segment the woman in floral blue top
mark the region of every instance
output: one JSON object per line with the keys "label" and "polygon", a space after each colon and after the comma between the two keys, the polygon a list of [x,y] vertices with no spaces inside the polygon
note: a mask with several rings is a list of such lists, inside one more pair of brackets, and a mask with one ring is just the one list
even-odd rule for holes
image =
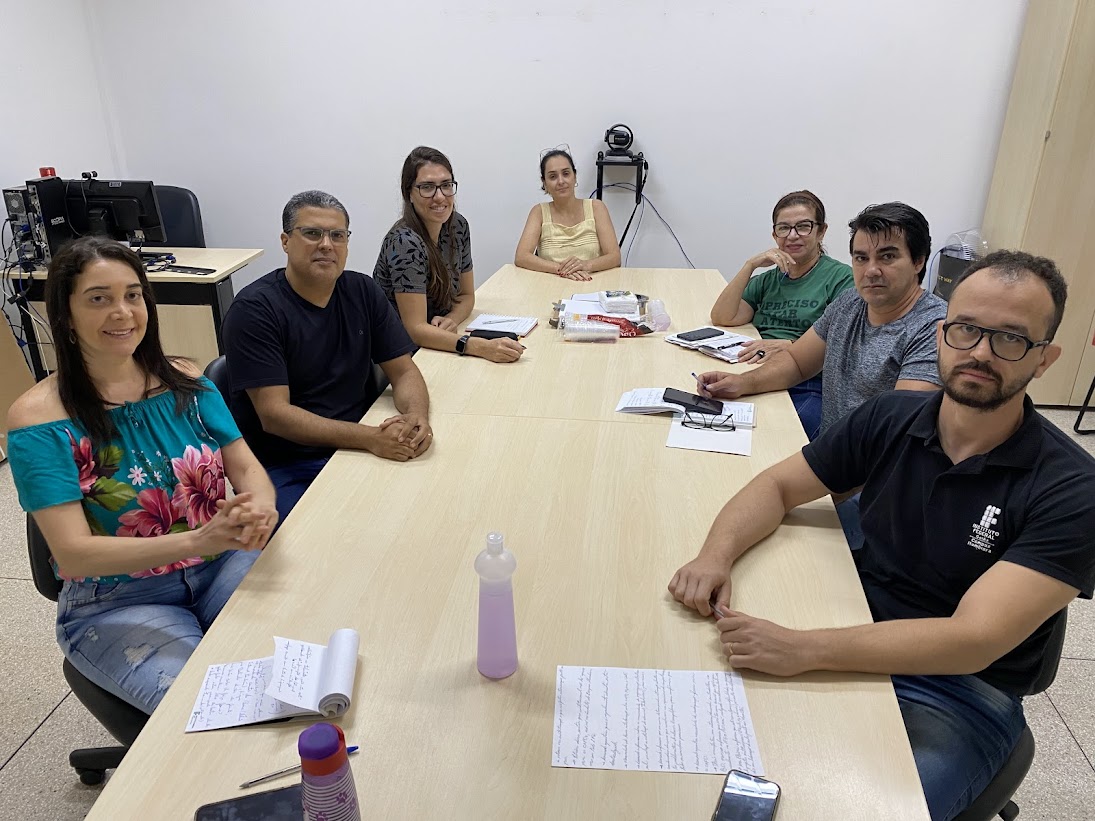
{"label": "woman in floral blue top", "polygon": [[[57,638],[66,657],[85,677],[150,714],[265,544],[277,522],[274,488],[240,434],[219,392],[190,363],[166,358],[159,341],[156,307],[140,258],[128,248],[105,238],[85,237],[70,244],[52,259],[46,286],[46,302],[57,359],[57,372],[20,397],[9,411],[9,458],[22,507],[33,515],[50,546],[56,574],[65,581],[58,601]],[[238,494],[226,501],[226,476]]]}

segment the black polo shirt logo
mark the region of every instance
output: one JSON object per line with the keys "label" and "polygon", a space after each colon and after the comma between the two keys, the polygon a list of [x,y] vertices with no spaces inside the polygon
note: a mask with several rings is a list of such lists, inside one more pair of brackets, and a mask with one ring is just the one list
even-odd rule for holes
{"label": "black polo shirt logo", "polygon": [[966,545],[980,551],[992,554],[995,546],[995,540],[1000,534],[999,530],[992,529],[992,526],[997,524],[999,515],[1002,511],[1000,507],[989,504],[985,509],[979,523],[973,525],[971,535]]}

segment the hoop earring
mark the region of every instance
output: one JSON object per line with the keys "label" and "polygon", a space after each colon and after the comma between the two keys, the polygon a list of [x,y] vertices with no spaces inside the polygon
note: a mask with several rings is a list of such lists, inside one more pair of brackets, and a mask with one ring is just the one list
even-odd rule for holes
{"label": "hoop earring", "polygon": [[74,345],[77,344],[77,339],[74,330],[70,328],[69,335],[69,339],[70,343]]}

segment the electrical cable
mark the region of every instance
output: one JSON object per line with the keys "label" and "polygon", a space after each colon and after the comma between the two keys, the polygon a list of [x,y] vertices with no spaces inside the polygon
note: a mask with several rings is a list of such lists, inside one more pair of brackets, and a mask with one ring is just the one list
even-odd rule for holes
{"label": "electrical cable", "polygon": [[[644,202],[649,203],[655,214],[668,230],[676,243],[679,249],[691,268],[697,268],[688,255],[672,227],[660,213],[654,203],[643,192],[639,195]],[[617,187],[632,191],[636,190],[634,183],[620,182],[605,185],[604,188],[610,188]]]}

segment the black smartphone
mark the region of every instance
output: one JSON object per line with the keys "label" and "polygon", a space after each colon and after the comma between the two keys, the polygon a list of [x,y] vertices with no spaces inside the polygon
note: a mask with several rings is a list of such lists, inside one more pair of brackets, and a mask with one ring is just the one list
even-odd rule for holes
{"label": "black smartphone", "polygon": [[723,331],[716,328],[707,327],[678,334],[677,337],[682,340],[689,342],[698,341],[723,335]]}
{"label": "black smartphone", "polygon": [[195,821],[299,821],[303,816],[301,783],[287,787],[270,790],[204,805],[198,808],[195,815]]}
{"label": "black smartphone", "polygon": [[774,782],[736,770],[731,770],[727,776],[711,821],[773,821],[780,796],[780,788]]}
{"label": "black smartphone", "polygon": [[478,338],[489,339],[507,338],[515,341],[519,341],[519,337],[517,333],[508,331],[477,329],[469,333],[469,336]]}
{"label": "black smartphone", "polygon": [[687,411],[711,415],[722,415],[724,411],[722,401],[703,397],[672,388],[666,388],[663,394],[663,401],[680,405]]}

